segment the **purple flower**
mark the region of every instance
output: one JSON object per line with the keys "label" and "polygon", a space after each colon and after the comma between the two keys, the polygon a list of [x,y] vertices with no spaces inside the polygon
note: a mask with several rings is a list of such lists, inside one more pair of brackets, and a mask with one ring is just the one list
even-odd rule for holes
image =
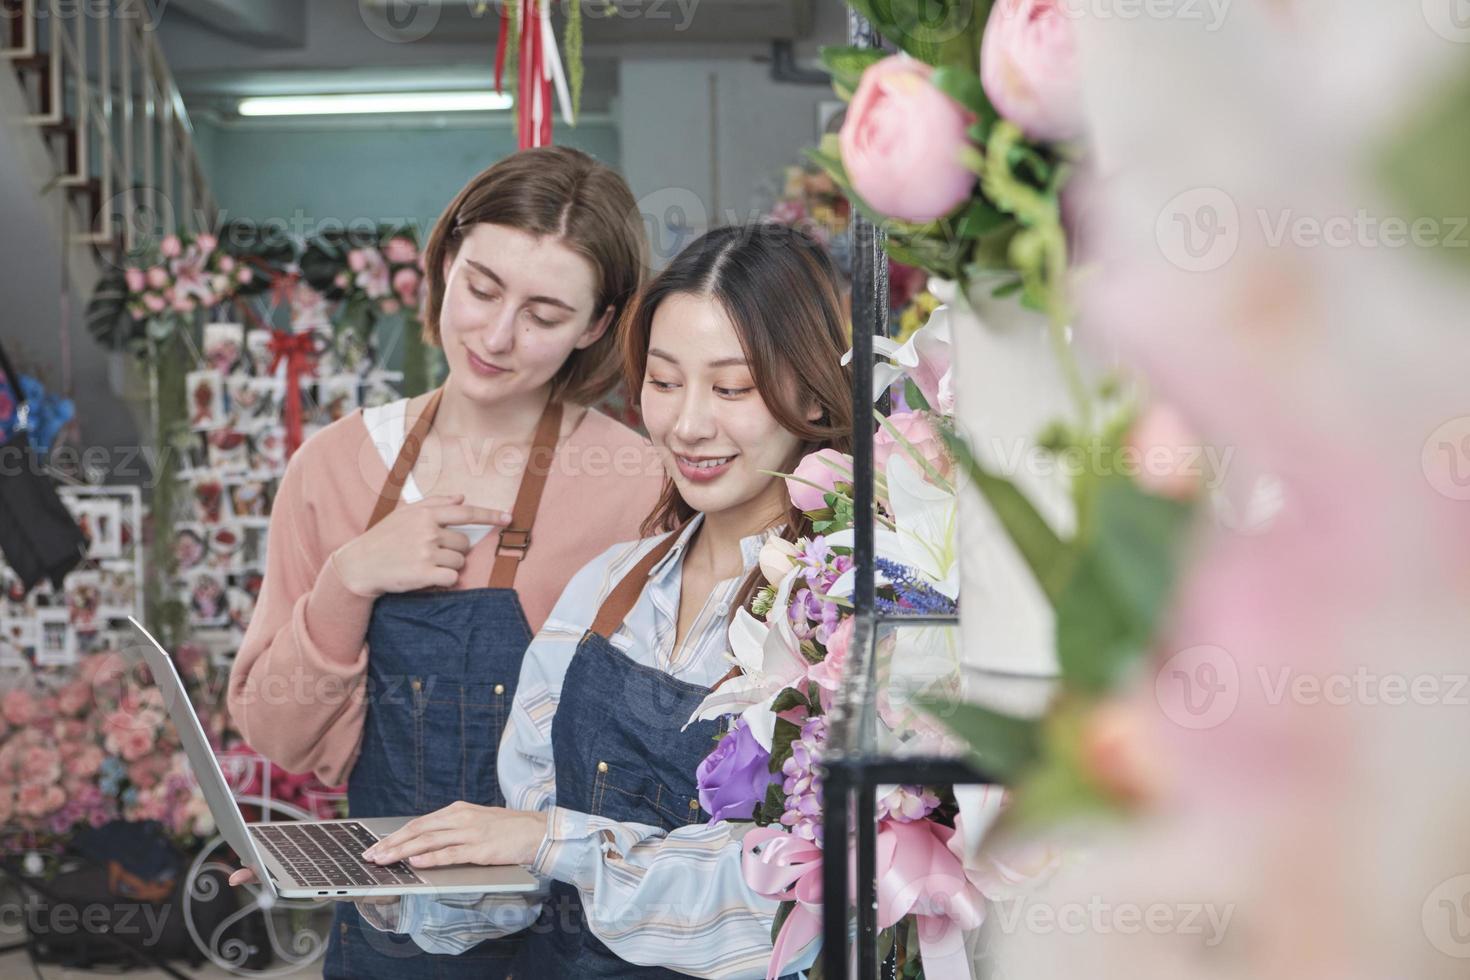
{"label": "purple flower", "polygon": [[914,822],[928,817],[939,804],[939,797],[926,787],[914,785],[900,785],[885,794],[877,803],[877,816],[881,819],[887,818],[904,823]]}
{"label": "purple flower", "polygon": [[803,725],[800,739],[792,743],[792,754],[783,765],[783,790],[786,795],[785,810],[779,822],[797,836],[822,843],[821,801],[822,795],[822,778],[817,767],[826,738],[826,720],[824,716],[816,716],[808,719]]}
{"label": "purple flower", "polygon": [[769,771],[770,754],[759,745],[743,718],[737,721],[730,731],[700,764],[696,773],[700,806],[709,814],[710,821],[726,819],[751,819],[756,805],[764,800],[767,786],[777,777]]}

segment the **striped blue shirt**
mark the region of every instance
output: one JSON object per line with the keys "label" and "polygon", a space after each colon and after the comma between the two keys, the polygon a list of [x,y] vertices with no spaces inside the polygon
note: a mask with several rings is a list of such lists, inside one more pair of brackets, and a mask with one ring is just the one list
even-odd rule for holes
{"label": "striped blue shirt", "polygon": [[[609,592],[663,536],[614,546],[576,573],[528,650],[498,759],[500,783],[509,808],[548,812],[548,831],[531,869],[545,882],[555,878],[578,887],[592,932],[621,958],[633,964],[661,966],[695,976],[717,978],[764,978],[772,947],[771,928],[778,904],[751,891],[741,875],[741,838],[751,824],[719,822],[682,827],[670,832],[645,824],[619,822],[557,806],[551,734],[564,676],[579,644]],[[690,522],[669,554],[650,570],[647,587],[610,642],[629,657],[692,684],[711,686],[730,670],[726,627],[744,575],[719,583],[704,602],[682,642],[676,645],[683,562],[689,541],[702,521],[702,514]],[[393,905],[359,905],[366,919],[379,929],[410,934],[419,946],[431,952],[459,953],[486,939],[515,932],[532,924],[539,914],[544,891],[530,896],[407,896]],[[746,574],[755,567],[769,531],[740,541]],[[816,957],[815,941],[790,968],[806,969]]]}

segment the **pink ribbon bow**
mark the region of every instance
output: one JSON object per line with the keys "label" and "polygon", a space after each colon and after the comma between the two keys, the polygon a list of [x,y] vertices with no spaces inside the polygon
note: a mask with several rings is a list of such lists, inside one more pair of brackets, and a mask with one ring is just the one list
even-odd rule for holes
{"label": "pink ribbon bow", "polygon": [[742,871],[745,881],[759,894],[777,901],[795,900],[796,905],[783,924],[775,940],[767,972],[767,980],[775,980],[784,964],[820,933],[822,900],[822,847],[816,843],[797,836],[777,827],[771,826],[751,830],[743,839]]}
{"label": "pink ribbon bow", "polygon": [[963,932],[980,927],[985,917],[984,897],[972,881],[958,853],[957,830],[925,819],[908,823],[885,819],[880,823],[877,836],[878,928],[888,928],[909,914],[916,915],[921,954],[926,976],[953,978],[971,978]]}

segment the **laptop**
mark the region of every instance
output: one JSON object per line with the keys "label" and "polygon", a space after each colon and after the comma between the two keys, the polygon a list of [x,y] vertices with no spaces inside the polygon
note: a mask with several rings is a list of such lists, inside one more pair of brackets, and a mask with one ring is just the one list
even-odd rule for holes
{"label": "laptop", "polygon": [[405,862],[381,866],[362,860],[360,855],[368,846],[406,824],[412,817],[394,817],[295,822],[247,823],[228,785],[171,657],[140,622],[128,617],[150,642],[139,649],[162,693],[168,711],[220,833],[267,890],[263,905],[273,904],[276,898],[384,896],[407,894],[462,894],[525,893],[537,890],[538,880],[522,867],[467,865],[415,869]]}

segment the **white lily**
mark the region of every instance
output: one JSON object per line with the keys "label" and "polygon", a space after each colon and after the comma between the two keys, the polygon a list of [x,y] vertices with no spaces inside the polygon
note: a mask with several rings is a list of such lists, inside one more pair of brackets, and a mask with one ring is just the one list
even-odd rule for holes
{"label": "white lily", "polygon": [[[953,415],[955,402],[953,387],[951,336],[948,307],[942,306],[933,311],[926,323],[901,345],[891,338],[873,337],[874,354],[892,363],[875,363],[873,398],[876,402],[893,383],[906,375],[913,380],[933,411],[946,415]],[[848,349],[841,362],[846,366],[852,359],[854,350]]]}
{"label": "white lily", "polygon": [[802,569],[794,566],[781,581],[771,612],[773,623],[763,622],[743,608],[738,610],[729,630],[730,657],[743,673],[723,682],[703,700],[685,725],[702,720],[710,720],[738,712],[745,720],[752,734],[764,749],[771,751],[776,719],[772,706],[782,691],[799,684],[806,678],[809,666],[787,616],[791,594]]}
{"label": "white lily", "polygon": [[[957,600],[959,592],[959,566],[957,548],[957,524],[958,502],[956,495],[927,481],[905,456],[895,453],[889,460],[887,469],[888,499],[894,516],[895,530],[891,531],[881,527],[875,528],[875,547],[878,556],[917,569],[941,595]],[[855,586],[856,569],[842,574],[828,594],[846,597],[851,595]],[[855,543],[855,529],[847,529],[825,536],[829,546],[852,548]],[[879,585],[887,582],[878,574]]]}

